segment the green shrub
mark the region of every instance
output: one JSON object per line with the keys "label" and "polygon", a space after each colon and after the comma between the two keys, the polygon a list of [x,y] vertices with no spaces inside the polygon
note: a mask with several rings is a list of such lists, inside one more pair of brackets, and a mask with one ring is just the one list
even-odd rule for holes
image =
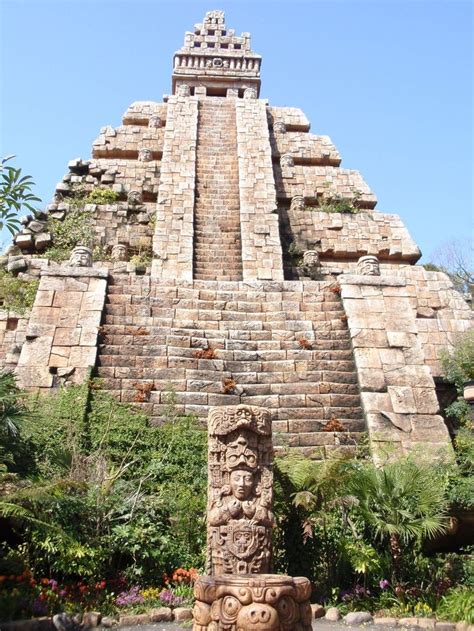
{"label": "green shrub", "polygon": [[88,211],[83,211],[83,205],[71,209],[67,212],[63,220],[53,219],[48,219],[48,229],[52,236],[53,246],[49,248],[45,251],[44,256],[57,262],[60,262],[68,259],[74,247],[78,245],[82,245],[90,247],[93,245],[94,231],[92,221],[92,213]]}
{"label": "green shrub", "polygon": [[466,622],[470,624],[474,624],[474,589],[460,586],[452,589],[442,598],[440,605],[436,612],[438,619],[443,619],[455,622]]}
{"label": "green shrub", "polygon": [[203,567],[206,538],[205,515],[207,483],[207,435],[193,417],[171,415],[160,427],[151,427],[145,416],[99,389],[96,382],[90,393],[88,384],[63,388],[47,397],[31,397],[30,406],[33,414],[24,433],[31,445],[30,455],[37,468],[35,481],[24,480],[10,489],[8,502],[24,514],[24,518],[11,523],[11,527],[24,542],[30,567],[36,575],[51,575],[62,579],[114,577],[120,574],[143,585],[156,583],[156,577],[180,567]]}
{"label": "green shrub", "polygon": [[119,199],[119,193],[111,189],[107,189],[95,188],[85,197],[85,204],[111,204],[115,202]]}
{"label": "green shrub", "polygon": [[39,282],[35,280],[24,280],[13,275],[0,267],[0,308],[14,311],[20,314],[24,314],[29,309],[33,306]]}
{"label": "green shrub", "polygon": [[456,385],[459,394],[462,394],[464,384],[469,381],[474,379],[474,328],[462,333],[458,334],[451,350],[443,352],[441,356],[441,363],[447,380]]}

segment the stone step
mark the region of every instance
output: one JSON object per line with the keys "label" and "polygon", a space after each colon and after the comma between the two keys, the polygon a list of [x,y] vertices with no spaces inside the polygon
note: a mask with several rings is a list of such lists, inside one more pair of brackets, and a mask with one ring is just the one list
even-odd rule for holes
{"label": "stone step", "polygon": [[203,101],[199,104],[198,127],[198,138],[196,156],[196,198],[194,220],[195,229],[194,238],[194,278],[201,281],[212,280],[237,281],[242,278],[239,194],[238,167],[236,135],[235,104],[229,103],[224,105]]}

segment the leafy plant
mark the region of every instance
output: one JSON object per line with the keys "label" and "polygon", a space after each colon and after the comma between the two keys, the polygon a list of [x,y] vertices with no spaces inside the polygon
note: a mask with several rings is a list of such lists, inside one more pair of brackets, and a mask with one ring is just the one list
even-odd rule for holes
{"label": "leafy plant", "polygon": [[441,355],[441,363],[447,380],[455,384],[459,394],[462,394],[464,384],[469,381],[474,379],[474,328],[458,335],[450,351],[443,351]]}
{"label": "leafy plant", "polygon": [[357,214],[359,211],[359,204],[362,193],[359,191],[355,191],[352,198],[346,198],[339,193],[334,193],[326,192],[323,196],[318,199],[318,203],[316,207],[306,206],[306,209],[310,211],[317,211],[329,213],[340,213]]}
{"label": "leafy plant", "polygon": [[111,189],[107,189],[95,188],[86,196],[84,200],[86,204],[111,204],[115,202],[119,199],[119,193]]}
{"label": "leafy plant", "polygon": [[8,272],[4,269],[0,268],[0,307],[13,311],[21,315],[33,306],[39,282],[35,280],[24,280]]}
{"label": "leafy plant", "polygon": [[34,202],[41,202],[40,198],[36,197],[31,191],[34,184],[31,176],[27,175],[22,175],[21,169],[12,167],[6,163],[16,156],[8,156],[0,160],[0,230],[6,228],[13,236],[18,230],[22,226],[18,216],[23,207],[34,214],[38,211],[33,205]]}
{"label": "leafy plant", "polygon": [[442,598],[440,605],[436,613],[438,618],[449,620],[455,622],[465,622],[469,624],[474,624],[474,589],[471,587],[460,586],[452,589]]}
{"label": "leafy plant", "polygon": [[49,218],[48,223],[48,229],[52,236],[53,246],[46,250],[44,256],[55,261],[60,262],[68,259],[74,247],[78,245],[92,246],[94,237],[94,229],[91,221],[93,213],[83,210],[83,205],[69,210],[63,220]]}
{"label": "leafy plant", "polygon": [[392,572],[392,580],[396,582],[401,580],[407,547],[423,540],[445,532],[447,525],[446,513],[447,505],[441,476],[437,475],[433,466],[417,463],[410,459],[404,459],[390,463],[381,469],[370,463],[355,471],[348,481],[347,490],[357,500],[356,511],[377,541],[388,544],[391,558]]}

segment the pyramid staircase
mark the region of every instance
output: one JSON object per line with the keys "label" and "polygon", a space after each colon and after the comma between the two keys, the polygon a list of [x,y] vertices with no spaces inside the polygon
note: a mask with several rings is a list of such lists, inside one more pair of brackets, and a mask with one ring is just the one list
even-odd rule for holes
{"label": "pyramid staircase", "polygon": [[[205,420],[209,407],[242,403],[266,407],[271,410],[276,444],[298,448],[313,458],[341,444],[354,445],[365,428],[346,320],[339,296],[329,282],[305,283],[306,289],[299,282],[261,283],[199,281],[161,284],[152,283],[149,277],[115,275],[109,284],[97,370],[105,389],[122,401],[136,404],[151,416],[153,424],[162,422],[169,404],[170,392],[178,412],[193,413]],[[330,431],[336,421],[336,431]]]}
{"label": "pyramid staircase", "polygon": [[199,105],[198,140],[196,156],[196,196],[194,220],[194,278],[202,280],[241,280],[242,276],[238,168],[235,106],[234,101],[210,97],[202,100]]}

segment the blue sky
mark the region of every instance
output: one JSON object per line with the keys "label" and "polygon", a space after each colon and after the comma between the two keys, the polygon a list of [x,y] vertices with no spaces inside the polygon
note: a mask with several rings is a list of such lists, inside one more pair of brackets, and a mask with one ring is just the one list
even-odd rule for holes
{"label": "blue sky", "polygon": [[172,54],[182,45],[184,32],[200,21],[207,10],[225,9],[228,28],[251,32],[253,50],[263,56],[261,96],[274,105],[301,107],[312,122],[312,132],[330,135],[343,157],[342,167],[358,169],[379,199],[378,211],[400,214],[428,261],[433,250],[449,239],[469,237],[472,229],[472,129],[473,57],[472,52],[473,10],[471,1],[430,1],[286,0],[223,1],[113,0],[0,0],[1,14],[0,155],[17,154],[16,165],[34,177],[37,193],[47,205],[71,158],[90,158],[91,144],[103,125],[118,125],[127,106],[135,100],[160,100],[170,89]]}

